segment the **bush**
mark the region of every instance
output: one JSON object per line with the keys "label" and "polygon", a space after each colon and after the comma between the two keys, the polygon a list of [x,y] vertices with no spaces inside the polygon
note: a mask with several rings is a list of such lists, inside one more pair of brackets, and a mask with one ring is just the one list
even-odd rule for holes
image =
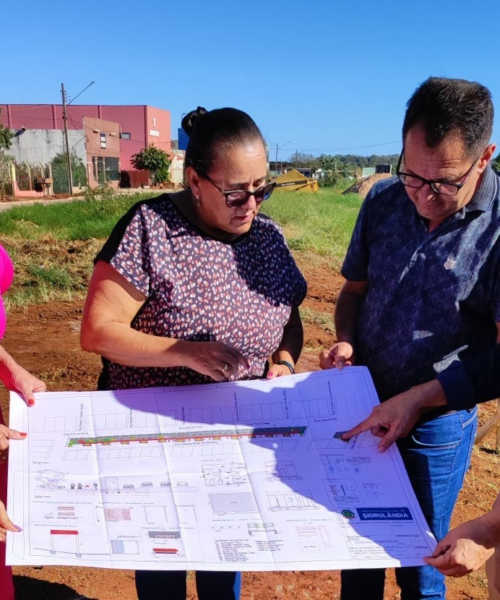
{"label": "bush", "polygon": [[168,169],[171,162],[166,152],[154,146],[148,146],[132,156],[131,162],[134,167],[139,170],[144,170],[148,171],[154,185],[165,182],[169,180],[169,174]]}
{"label": "bush", "polygon": [[329,171],[320,179],[318,181],[320,187],[334,187],[343,179],[342,174],[331,171]]}

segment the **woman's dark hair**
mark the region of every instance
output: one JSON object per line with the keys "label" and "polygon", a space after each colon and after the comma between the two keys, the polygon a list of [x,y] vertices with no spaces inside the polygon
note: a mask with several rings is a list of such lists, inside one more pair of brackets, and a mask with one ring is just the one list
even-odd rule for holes
{"label": "woman's dark hair", "polygon": [[230,147],[238,146],[259,140],[265,145],[264,139],[259,129],[251,117],[244,112],[233,108],[224,108],[208,111],[201,106],[186,115],[182,120],[182,127],[189,137],[189,141],[186,152],[185,167],[191,166],[197,171],[204,173],[209,173],[216,159]]}
{"label": "woman's dark hair", "polygon": [[441,143],[446,136],[458,134],[464,143],[467,156],[477,155],[488,145],[492,134],[494,110],[490,91],[481,84],[460,79],[430,77],[417,88],[409,100],[403,126],[403,144],[409,130],[416,126],[422,127],[426,135],[426,143],[429,148],[434,148]]}

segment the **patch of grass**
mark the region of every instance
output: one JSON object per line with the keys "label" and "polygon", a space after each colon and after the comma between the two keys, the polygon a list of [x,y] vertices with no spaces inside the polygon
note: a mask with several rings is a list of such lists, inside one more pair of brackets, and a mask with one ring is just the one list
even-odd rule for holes
{"label": "patch of grass", "polygon": [[301,307],[300,310],[301,319],[304,324],[311,324],[318,325],[320,328],[329,333],[335,334],[335,328],[333,320],[333,315],[329,312],[324,312],[316,311],[312,309],[304,307]]}
{"label": "patch of grass", "polygon": [[305,251],[309,250],[317,254],[342,259],[346,251],[362,201],[358,195],[354,194],[343,195],[337,189],[323,188],[316,193],[285,191],[277,191],[263,207],[263,212],[275,220],[282,226],[289,245],[292,250]]}
{"label": "patch of grass", "polygon": [[[5,298],[8,306],[19,306],[55,300],[71,300],[85,298],[95,256],[119,219],[136,202],[159,195],[150,192],[140,194],[94,198],[72,202],[14,208],[0,213],[0,241],[12,255],[16,270],[13,287]],[[307,263],[320,259],[337,266],[344,256],[362,200],[356,194],[343,196],[339,190],[324,188],[317,193],[297,192],[282,190],[275,193],[263,207],[263,212],[279,223],[283,229],[289,245],[298,258],[307,257]],[[322,316],[305,313],[305,318],[327,328],[331,320],[330,316],[321,323]]]}
{"label": "patch of grass", "polygon": [[66,300],[70,301],[84,298],[86,294],[88,283],[93,267],[93,260],[104,240],[63,241],[59,240],[50,235],[46,234],[35,240],[23,240],[12,237],[2,240],[2,244],[6,246],[13,260],[16,273],[12,287],[4,298],[7,308],[28,304],[37,304],[53,300]]}
{"label": "patch of grass", "polygon": [[35,240],[50,233],[54,239],[65,240],[88,240],[94,238],[106,239],[111,230],[118,220],[132,205],[141,200],[153,197],[159,193],[143,194],[116,196],[109,198],[73,201],[47,205],[39,204],[28,206],[15,207],[7,211],[0,213],[0,231],[3,236],[7,235],[19,239]]}
{"label": "patch of grass", "polygon": [[34,278],[48,285],[61,289],[71,289],[73,283],[70,274],[65,270],[57,267],[45,268],[43,266],[29,265],[28,272],[33,275]]}

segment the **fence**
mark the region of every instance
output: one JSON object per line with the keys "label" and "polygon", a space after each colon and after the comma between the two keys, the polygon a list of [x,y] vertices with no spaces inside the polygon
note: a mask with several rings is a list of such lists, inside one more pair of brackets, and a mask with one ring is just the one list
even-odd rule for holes
{"label": "fence", "polygon": [[53,187],[52,170],[51,165],[43,165],[40,163],[35,165],[31,165],[27,163],[16,164],[10,161],[2,161],[0,164],[0,197],[4,198],[9,196],[18,197],[44,197],[53,193]]}
{"label": "fence", "polygon": [[12,162],[2,161],[0,163],[0,199],[3,199],[9,196],[14,196],[14,189],[12,173]]}
{"label": "fence", "polygon": [[[69,194],[68,171],[67,160],[58,160],[51,163],[53,185],[53,194]],[[81,188],[87,185],[87,181],[86,168],[82,161],[78,161],[74,156],[71,160],[72,172],[72,179],[73,189],[77,188]]]}

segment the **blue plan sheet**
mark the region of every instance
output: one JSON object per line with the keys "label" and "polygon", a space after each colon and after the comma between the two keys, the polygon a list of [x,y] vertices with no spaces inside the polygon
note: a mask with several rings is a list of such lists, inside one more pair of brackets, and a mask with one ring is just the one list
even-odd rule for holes
{"label": "blue plan sheet", "polygon": [[420,510],[396,446],[381,455],[377,448],[379,440],[367,432],[345,443],[340,435],[371,413],[378,400],[368,369],[351,366],[341,371],[333,370],[301,374],[276,379],[182,387],[106,392],[61,392],[37,394],[35,407],[29,409],[15,393],[11,394],[11,427],[29,433],[25,441],[10,443],[8,507],[12,520],[24,530],[7,536],[7,563],[13,565],[64,565],[157,570],[323,570],[424,565],[422,558],[432,553],[436,543]]}

